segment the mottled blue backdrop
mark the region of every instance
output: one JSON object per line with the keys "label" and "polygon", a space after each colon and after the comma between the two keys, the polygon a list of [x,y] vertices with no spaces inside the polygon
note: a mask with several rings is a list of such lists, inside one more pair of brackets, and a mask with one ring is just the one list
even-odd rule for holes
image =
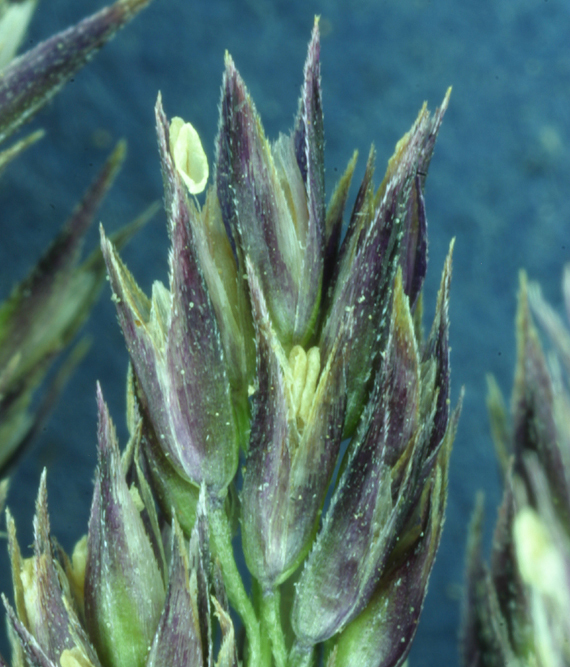
{"label": "mottled blue backdrop", "polygon": [[[129,153],[123,170],[99,217],[108,230],[115,230],[163,195],[155,145],[153,107],[159,89],[168,115],[180,115],[197,126],[209,155],[213,152],[224,50],[229,49],[255,100],[270,138],[290,129],[296,109],[306,48],[315,14],[321,14],[323,91],[325,114],[327,183],[328,193],[356,147],[360,152],[359,176],[372,141],[378,152],[378,180],[398,138],[408,129],[425,99],[433,110],[451,84],[454,90],[431,166],[426,193],[430,239],[430,264],[426,292],[426,325],[431,318],[440,272],[450,239],[456,237],[451,312],[453,396],[465,385],[465,403],[452,461],[447,523],[411,659],[413,667],[457,665],[457,634],[466,530],[476,490],[484,487],[487,497],[487,535],[489,539],[499,495],[498,479],[485,408],[485,373],[492,371],[509,394],[515,360],[513,326],[518,269],[522,267],[541,282],[549,300],[560,306],[560,269],[569,258],[570,200],[570,53],[567,40],[570,15],[568,0],[322,0],[154,0],[153,4],[96,57],[31,125],[47,129],[47,136],[6,171],[0,179],[0,297],[5,298],[16,280],[21,279],[59,228],[119,137],[127,137]],[[107,286],[86,331],[95,339],[90,354],[69,385],[50,422],[14,477],[9,499],[23,547],[31,543],[33,505],[41,468],[49,468],[48,487],[53,532],[68,550],[86,530],[96,455],[95,381],[99,378],[124,445],[124,382],[127,359]],[[164,217],[161,213],[123,253],[127,263],[146,291],[155,279],[166,280],[167,246]],[[99,0],[43,0],[28,34],[30,46],[102,6]],[[7,591],[10,585],[5,545],[0,543],[0,589]],[[6,654],[6,642],[2,632],[0,651]],[[93,247],[97,240],[95,229],[88,240]]]}

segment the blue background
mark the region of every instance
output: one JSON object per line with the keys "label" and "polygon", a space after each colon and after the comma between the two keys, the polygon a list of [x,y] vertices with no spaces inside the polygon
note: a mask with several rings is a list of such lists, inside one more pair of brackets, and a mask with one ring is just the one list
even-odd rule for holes
{"label": "blue background", "polygon": [[[433,110],[451,84],[454,88],[430,170],[426,194],[430,240],[430,269],[425,292],[426,326],[430,323],[442,265],[451,237],[457,237],[451,305],[452,383],[455,398],[463,384],[466,389],[464,408],[452,459],[447,519],[443,539],[411,658],[412,667],[457,664],[458,593],[462,582],[466,529],[477,488],[486,489],[488,542],[500,489],[485,407],[485,372],[493,372],[509,396],[515,360],[513,322],[519,267],[541,282],[548,299],[560,308],[560,271],[569,258],[570,100],[570,52],[567,46],[570,4],[564,0],[385,0],[316,1],[298,0],[154,0],[26,129],[45,127],[48,136],[4,172],[0,181],[0,298],[4,298],[27,271],[62,224],[119,137],[128,139],[129,153],[124,168],[99,217],[108,231],[117,229],[162,195],[155,140],[153,106],[160,88],[168,116],[181,115],[197,127],[209,156],[213,154],[224,50],[229,49],[256,102],[269,138],[292,127],[314,13],[321,15],[323,86],[328,194],[356,147],[361,152],[357,176],[361,177],[370,142],[377,147],[377,183],[398,138],[410,127],[424,99]],[[49,466],[48,489],[53,533],[68,550],[86,530],[96,456],[95,380],[100,380],[124,446],[124,382],[127,359],[107,285],[86,330],[95,340],[88,357],[70,383],[49,424],[13,478],[9,500],[23,548],[31,543],[33,506],[41,468]],[[167,279],[167,243],[163,213],[159,214],[122,255],[147,293],[154,279]],[[52,0],[40,4],[29,33],[29,46],[102,6],[94,0]],[[0,543],[0,591],[10,587],[5,545]],[[97,232],[92,230],[90,248],[97,243]],[[6,641],[1,636],[0,651],[6,655]]]}

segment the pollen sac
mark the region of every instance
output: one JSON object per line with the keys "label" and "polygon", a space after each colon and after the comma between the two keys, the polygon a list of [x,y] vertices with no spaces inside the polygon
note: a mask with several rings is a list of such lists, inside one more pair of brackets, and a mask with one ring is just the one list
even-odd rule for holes
{"label": "pollen sac", "polygon": [[209,174],[208,162],[197,131],[190,123],[185,123],[180,117],[174,117],[170,124],[170,150],[176,168],[190,194],[199,194],[205,189]]}

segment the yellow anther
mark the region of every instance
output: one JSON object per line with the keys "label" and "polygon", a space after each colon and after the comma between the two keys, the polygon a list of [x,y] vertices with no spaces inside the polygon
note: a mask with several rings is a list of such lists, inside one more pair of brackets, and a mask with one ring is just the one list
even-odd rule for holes
{"label": "yellow anther", "polygon": [[79,648],[76,646],[71,649],[64,649],[60,657],[60,667],[92,667],[92,663]]}
{"label": "yellow anther", "polygon": [[564,577],[564,563],[547,528],[535,510],[525,507],[517,514],[513,528],[513,532],[518,564],[520,572],[524,581],[537,589],[542,593],[554,599],[563,607],[567,604],[563,588],[559,586]]}
{"label": "yellow anther", "polygon": [[318,347],[312,347],[307,354],[307,368],[306,379],[300,406],[299,411],[299,415],[305,424],[307,423],[313,403],[315,392],[320,371],[320,352]]}
{"label": "yellow anther", "polygon": [[302,347],[297,345],[292,348],[289,357],[289,364],[292,378],[291,385],[291,406],[294,414],[301,419],[303,423],[307,422],[309,417],[320,372],[320,352],[318,347],[312,347],[307,354]]}
{"label": "yellow anther", "polygon": [[196,130],[190,123],[185,123],[180,117],[174,117],[170,124],[170,150],[177,170],[191,195],[199,194],[205,189],[209,174],[209,168],[207,158]]}
{"label": "yellow anther", "polygon": [[297,415],[300,407],[305,384],[307,369],[307,356],[304,350],[301,346],[297,345],[292,348],[289,357],[289,364],[292,376],[291,393],[291,401],[294,414]]}

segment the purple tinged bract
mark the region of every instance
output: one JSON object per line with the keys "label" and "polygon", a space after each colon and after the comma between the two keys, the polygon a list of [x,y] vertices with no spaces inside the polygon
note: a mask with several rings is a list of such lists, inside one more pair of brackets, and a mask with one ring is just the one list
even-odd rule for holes
{"label": "purple tinged bract", "polygon": [[[449,409],[441,415],[439,395],[448,392],[448,376],[441,368],[448,368],[448,357],[439,353],[443,348],[447,353],[447,309],[451,263],[451,252],[444,270],[432,335],[441,340],[437,345],[428,339],[422,355],[417,339],[407,297],[404,293],[401,270],[396,278],[388,338],[375,384],[354,440],[350,445],[345,463],[322,528],[307,559],[297,587],[292,616],[293,628],[297,637],[295,651],[301,654],[343,630],[369,603],[376,590],[393,587],[391,565],[394,554],[409,537],[407,525],[418,511],[424,523],[428,520],[425,510],[427,488],[435,484],[438,489],[429,505],[435,514],[433,521],[443,521],[446,490],[445,477],[437,481],[437,467],[446,468],[459,410],[449,424]],[[436,550],[427,547],[426,556],[417,561],[418,575],[426,584]],[[423,600],[424,590],[418,601]]]}
{"label": "purple tinged bract", "polygon": [[293,572],[309,550],[340,449],[346,402],[344,361],[342,351],[335,348],[322,369],[317,347],[305,352],[297,345],[287,357],[273,328],[261,286],[249,261],[247,265],[256,338],[258,375],[256,389],[253,395],[253,414],[250,444],[244,475],[242,494],[242,536],[247,565],[265,591],[270,591]]}
{"label": "purple tinged bract", "polygon": [[265,138],[260,119],[243,81],[230,57],[226,54],[226,67],[222,87],[221,115],[217,149],[216,185],[224,221],[231,234],[239,256],[248,255],[258,276],[276,333],[287,352],[296,344],[306,345],[314,331],[321,297],[325,238],[323,123],[320,84],[319,43],[318,22],[315,23],[305,69],[305,77],[295,129],[291,136],[281,135],[273,145]]}
{"label": "purple tinged bract", "polygon": [[226,363],[226,357],[216,316],[198,260],[191,216],[197,214],[194,208],[189,207],[183,185],[171,158],[167,133],[168,126],[159,101],[157,108],[157,126],[165,192],[165,202],[172,245],[170,256],[170,291],[159,282],[154,283],[151,301],[142,293],[102,231],[102,247],[121,324],[140,389],[139,396],[143,411],[151,423],[161,448],[178,473],[198,487],[204,482],[212,493],[223,494],[237,471],[240,435]]}
{"label": "purple tinged bract", "polygon": [[134,487],[130,490],[126,482],[114,430],[99,386],[98,389],[99,429],[99,459],[89,525],[87,562],[85,576],[85,615],[87,628],[99,655],[106,665],[117,667],[127,664],[143,667],[164,605],[165,589],[161,571],[137,506],[140,496]]}

